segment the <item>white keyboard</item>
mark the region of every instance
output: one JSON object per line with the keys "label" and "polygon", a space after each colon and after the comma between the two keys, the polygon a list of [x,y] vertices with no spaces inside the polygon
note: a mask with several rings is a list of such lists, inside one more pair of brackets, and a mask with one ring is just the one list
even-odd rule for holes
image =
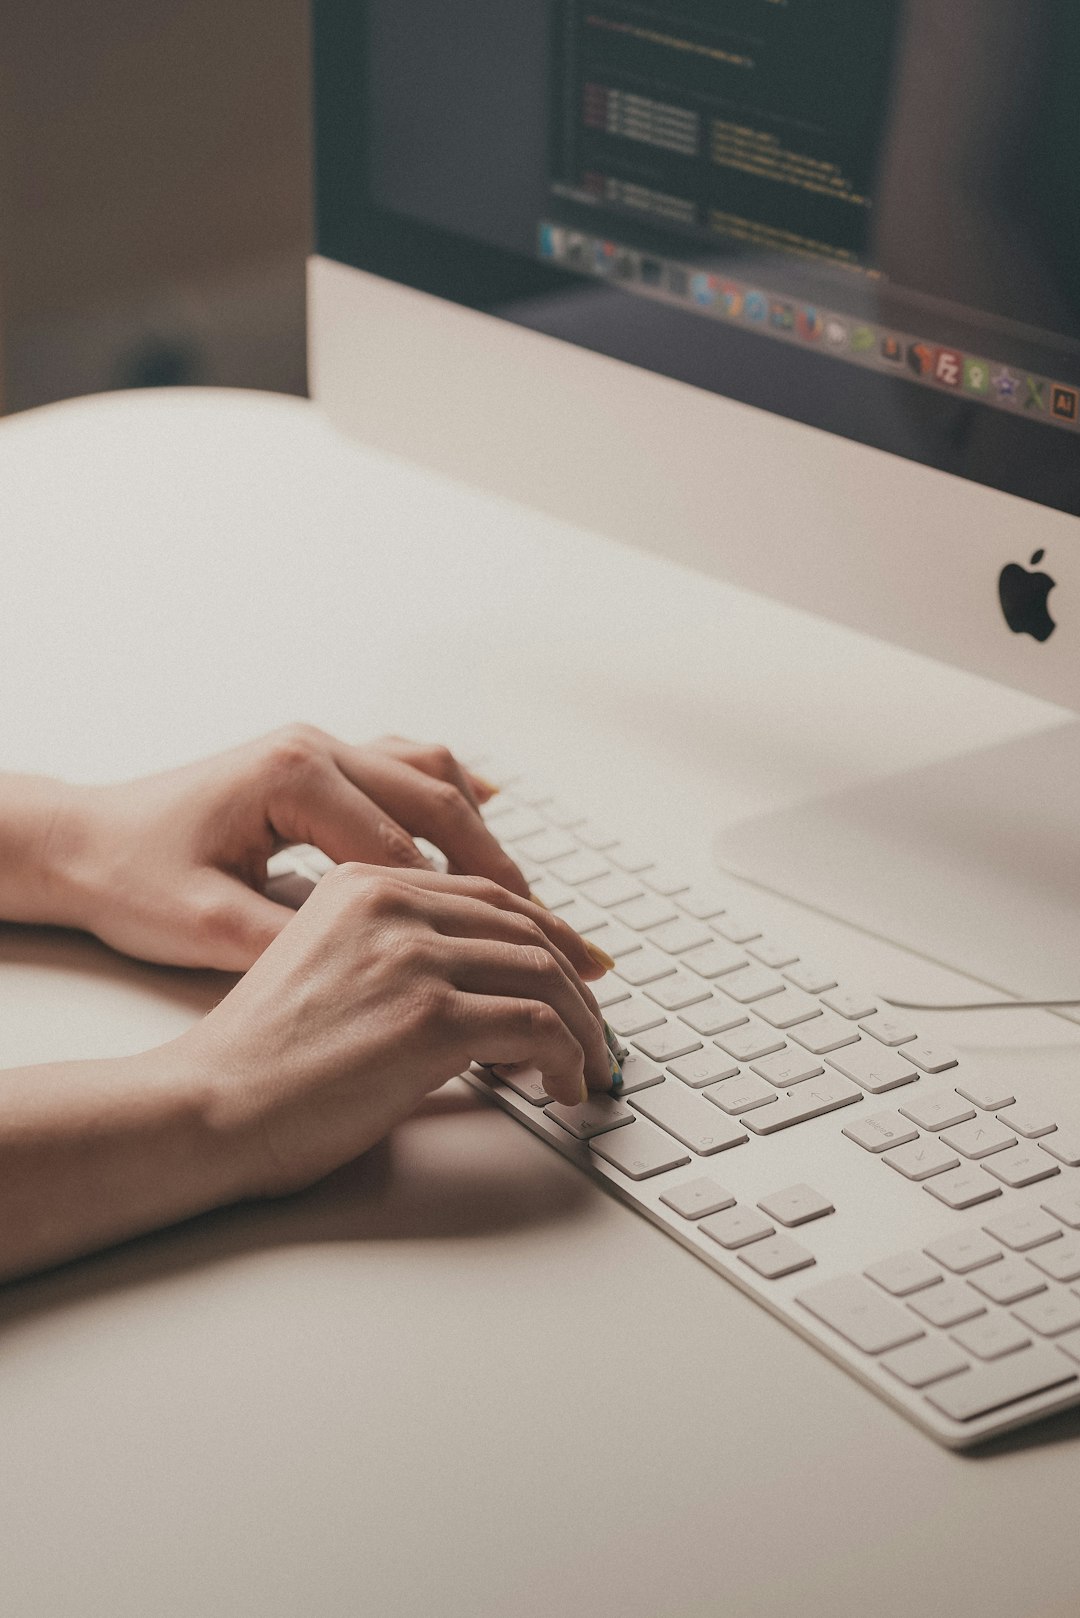
{"label": "white keyboard", "polygon": [[[551,1102],[533,1071],[504,1082],[476,1066],[468,1081],[944,1444],[959,1449],[1080,1402],[1080,1132],[1025,1101],[1022,1083],[989,1079],[945,1049],[924,1042],[908,1020],[761,932],[718,885],[693,887],[541,792],[511,779],[483,813],[545,904],[614,957],[617,969],[593,988],[609,1022],[631,1050],[618,1091],[573,1108]],[[316,880],[329,862],[300,849],[276,858],[275,876],[288,889],[290,858],[301,880]]]}

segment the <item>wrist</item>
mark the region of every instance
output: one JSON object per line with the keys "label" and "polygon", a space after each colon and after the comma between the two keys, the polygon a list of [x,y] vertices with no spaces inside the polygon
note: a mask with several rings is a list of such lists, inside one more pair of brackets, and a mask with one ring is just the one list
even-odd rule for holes
{"label": "wrist", "polygon": [[9,776],[0,780],[0,919],[22,923],[63,926],[84,926],[89,901],[85,873],[89,841],[89,806],[93,789],[39,776]]}

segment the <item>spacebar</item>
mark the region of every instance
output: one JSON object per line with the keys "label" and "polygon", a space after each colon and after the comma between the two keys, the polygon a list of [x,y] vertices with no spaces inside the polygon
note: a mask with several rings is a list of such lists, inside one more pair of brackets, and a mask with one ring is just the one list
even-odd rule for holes
{"label": "spacebar", "polygon": [[1013,1354],[1000,1362],[951,1377],[927,1394],[928,1399],[947,1415],[958,1421],[966,1421],[1023,1398],[1077,1378],[1077,1372],[1054,1347],[1041,1345],[1029,1350]]}

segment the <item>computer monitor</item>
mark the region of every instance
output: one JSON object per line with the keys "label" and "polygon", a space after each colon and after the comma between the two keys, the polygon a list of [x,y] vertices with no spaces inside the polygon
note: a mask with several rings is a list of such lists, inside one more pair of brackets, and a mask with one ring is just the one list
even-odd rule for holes
{"label": "computer monitor", "polygon": [[317,255],[310,266],[312,394],[363,437],[560,515],[1069,705],[1078,701],[1080,450],[1080,8],[1069,0],[735,0],[316,0]]}

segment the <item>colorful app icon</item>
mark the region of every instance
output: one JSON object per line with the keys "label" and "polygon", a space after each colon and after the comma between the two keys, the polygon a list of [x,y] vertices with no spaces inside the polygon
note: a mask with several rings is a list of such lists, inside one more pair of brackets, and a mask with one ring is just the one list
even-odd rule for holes
{"label": "colorful app icon", "polygon": [[1000,368],[993,373],[992,380],[992,386],[1000,404],[1011,406],[1016,404],[1020,396],[1021,384],[1020,378],[1004,368]]}
{"label": "colorful app icon", "polygon": [[929,345],[922,342],[915,342],[908,346],[906,357],[908,367],[918,378],[927,378],[932,375],[934,364],[934,349]]}
{"label": "colorful app icon", "polygon": [[760,324],[766,320],[768,312],[767,300],[764,294],[758,291],[748,291],[745,297],[744,304],[744,311],[747,319]]}
{"label": "colorful app icon", "polygon": [[1051,412],[1056,419],[1074,424],[1078,418],[1078,393],[1076,389],[1054,383],[1052,390],[1051,403]]}
{"label": "colorful app icon", "polygon": [[799,336],[805,341],[814,342],[821,340],[824,330],[824,320],[816,307],[811,305],[801,306],[798,312],[796,325]]}
{"label": "colorful app icon", "polygon": [[705,273],[698,273],[692,278],[691,287],[691,293],[696,304],[703,308],[710,308],[716,305],[718,294],[718,282],[716,277]]}
{"label": "colorful app icon", "polygon": [[847,328],[843,321],[831,316],[825,323],[825,339],[831,346],[840,347],[846,344],[848,336]]}
{"label": "colorful app icon", "polygon": [[594,260],[597,273],[601,275],[608,275],[613,273],[615,262],[616,249],[613,243],[599,240],[594,246]]}
{"label": "colorful app icon", "polygon": [[963,389],[972,394],[986,396],[990,391],[990,367],[986,361],[975,358],[965,358],[963,366]]}
{"label": "colorful app icon", "polygon": [[874,331],[870,326],[861,325],[854,328],[850,336],[850,346],[854,352],[866,353],[874,348],[876,340]]}
{"label": "colorful app icon", "polygon": [[1029,374],[1025,379],[1024,409],[1040,412],[1045,411],[1046,405],[1046,399],[1045,394],[1046,386],[1045,382]]}
{"label": "colorful app icon", "polygon": [[900,340],[892,336],[884,336],[881,340],[880,350],[882,358],[893,363],[900,363],[903,358],[903,352]]}
{"label": "colorful app icon", "polygon": [[963,376],[964,355],[955,350],[943,348],[935,349],[933,377],[940,385],[952,388],[960,387]]}
{"label": "colorful app icon", "polygon": [[737,318],[741,315],[744,305],[744,296],[741,288],[732,282],[724,282],[720,288],[720,306],[723,313],[730,318]]}
{"label": "colorful app icon", "polygon": [[793,305],[783,301],[775,300],[770,304],[769,313],[769,319],[771,326],[778,330],[789,331],[794,330],[795,320],[795,310]]}
{"label": "colorful app icon", "polygon": [[539,237],[539,251],[543,258],[558,259],[562,257],[565,249],[565,231],[559,227],[545,224],[540,226]]}

